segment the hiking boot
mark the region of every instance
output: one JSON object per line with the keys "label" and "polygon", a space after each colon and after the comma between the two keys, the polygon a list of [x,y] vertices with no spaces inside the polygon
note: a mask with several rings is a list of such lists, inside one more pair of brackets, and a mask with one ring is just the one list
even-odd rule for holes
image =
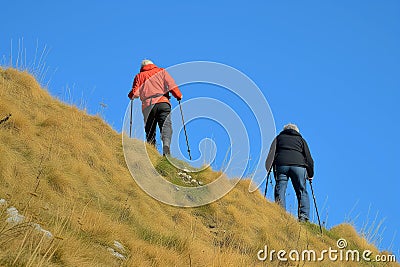
{"label": "hiking boot", "polygon": [[170,153],[170,148],[167,146],[163,146],[163,156],[167,156],[168,155],[169,157]]}
{"label": "hiking boot", "polygon": [[303,218],[299,218],[298,221],[301,223],[305,223],[309,221],[309,219],[307,218],[301,217]]}

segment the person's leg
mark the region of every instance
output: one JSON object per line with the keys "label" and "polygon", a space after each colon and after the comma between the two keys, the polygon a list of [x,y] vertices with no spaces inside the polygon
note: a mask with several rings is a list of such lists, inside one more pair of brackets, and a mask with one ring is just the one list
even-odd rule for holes
{"label": "person's leg", "polygon": [[274,196],[275,194],[275,202],[279,204],[285,209],[286,209],[286,205],[285,196],[288,180],[287,172],[289,167],[287,166],[278,166],[277,165],[275,174],[276,174],[275,180],[276,180]]}
{"label": "person's leg", "polygon": [[155,105],[151,105],[143,110],[144,121],[145,127],[146,137],[146,141],[150,144],[154,145],[155,147],[156,141],[156,127],[157,123],[156,118],[156,113],[157,109]]}
{"label": "person's leg", "polygon": [[160,129],[161,137],[163,145],[163,155],[169,155],[170,153],[170,146],[172,135],[172,125],[170,113],[171,111],[171,106],[167,103],[159,103],[158,106],[158,112],[157,121]]}
{"label": "person's leg", "polygon": [[306,168],[297,166],[291,166],[290,169],[289,173],[293,186],[295,190],[298,202],[298,215],[299,221],[308,221],[309,219],[310,207],[309,198],[306,186],[306,179],[307,181],[306,172]]}

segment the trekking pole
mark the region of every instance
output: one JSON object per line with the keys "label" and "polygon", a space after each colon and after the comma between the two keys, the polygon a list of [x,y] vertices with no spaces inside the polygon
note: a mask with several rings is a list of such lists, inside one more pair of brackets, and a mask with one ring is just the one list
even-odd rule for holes
{"label": "trekking pole", "polygon": [[130,129],[129,136],[131,139],[132,129],[132,125],[133,109],[133,99],[131,99],[130,112]]}
{"label": "trekking pole", "polygon": [[184,131],[186,139],[187,149],[188,147],[188,152],[190,160],[192,160],[191,153],[190,154],[190,149],[189,145],[188,138],[187,134],[184,120],[183,113],[180,100],[178,100],[179,105],[182,119],[183,127],[184,127]]}
{"label": "trekking pole", "polygon": [[316,199],[314,193],[313,187],[312,184],[312,180],[309,180],[310,185],[311,189],[314,202],[315,207],[318,220],[319,226],[321,233],[321,234],[323,233],[322,230],[320,219],[317,206]]}
{"label": "trekking pole", "polygon": [[[264,194],[265,199],[266,197],[268,184],[270,176],[271,171],[272,169],[272,165],[269,171],[268,171],[266,184]],[[272,185],[272,182],[271,183]]]}

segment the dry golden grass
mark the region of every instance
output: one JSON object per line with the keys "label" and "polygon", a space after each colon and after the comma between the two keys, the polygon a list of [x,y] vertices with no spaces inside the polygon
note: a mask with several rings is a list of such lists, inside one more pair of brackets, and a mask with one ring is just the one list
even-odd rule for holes
{"label": "dry golden grass", "polygon": [[[352,248],[373,250],[375,254],[379,251],[357,234],[352,226],[340,225],[328,231],[322,236],[318,235],[318,228],[310,224],[302,225],[278,206],[265,200],[259,192],[250,194],[247,190],[250,181],[242,181],[222,199],[214,203],[197,208],[177,208],[160,203],[144,193],[132,179],[124,161],[120,135],[98,117],[89,115],[76,108],[57,101],[41,88],[30,74],[11,69],[0,69],[0,119],[11,112],[11,118],[0,126],[0,198],[7,199],[7,205],[0,206],[0,252],[0,266],[265,266],[271,263],[257,261],[257,252],[265,246],[276,249],[314,249],[318,251],[336,246],[336,240],[341,237],[346,238]],[[5,222],[7,216],[6,207],[15,206],[25,217],[25,224],[12,225]],[[371,266],[364,262],[343,264],[339,262],[315,263],[292,262],[278,266]],[[206,182],[214,180],[219,174],[207,169],[198,178]],[[31,226],[36,222],[54,235],[49,239]],[[147,147],[152,161],[159,162],[162,158],[154,149]],[[123,244],[124,249],[116,248],[113,244],[115,240]],[[110,253],[111,249],[125,258],[120,259]],[[376,263],[372,266],[399,266],[395,264],[380,265]],[[139,169],[142,155],[137,153]],[[275,260],[271,265],[276,266],[280,263]]]}

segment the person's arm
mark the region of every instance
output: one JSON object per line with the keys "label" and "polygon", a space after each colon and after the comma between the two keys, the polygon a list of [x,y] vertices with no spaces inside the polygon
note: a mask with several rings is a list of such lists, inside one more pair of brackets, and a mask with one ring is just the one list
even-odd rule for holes
{"label": "person's arm", "polygon": [[314,162],[309,149],[307,142],[303,139],[304,149],[304,153],[306,161],[307,168],[306,166],[308,176],[310,180],[313,178],[314,174]]}
{"label": "person's arm", "polygon": [[178,101],[182,99],[182,94],[179,89],[174,80],[169,74],[168,72],[164,70],[165,72],[165,84],[166,90],[172,93],[172,94]]}
{"label": "person's arm", "polygon": [[138,75],[136,75],[134,79],[131,91],[129,92],[128,97],[131,99],[140,97],[139,96],[139,90],[140,86],[144,83],[140,81]]}
{"label": "person's arm", "polygon": [[276,139],[275,137],[270,147],[270,149],[266,160],[265,165],[267,172],[269,172],[273,165],[275,157],[277,141],[277,137]]}

